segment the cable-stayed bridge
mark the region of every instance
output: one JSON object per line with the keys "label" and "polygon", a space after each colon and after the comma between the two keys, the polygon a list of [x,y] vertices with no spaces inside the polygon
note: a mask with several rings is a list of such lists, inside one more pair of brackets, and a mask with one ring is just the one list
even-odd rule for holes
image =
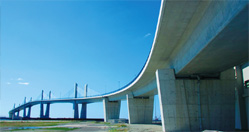
{"label": "cable-stayed bridge", "polygon": [[[96,96],[98,96],[102,95],[98,92],[92,89],[88,88],[88,87],[87,83],[84,88],[85,89],[80,88],[76,82],[75,84],[75,88],[69,90],[64,96],[56,98],[52,93],[50,90],[49,94],[45,94],[43,90],[42,91],[40,95],[34,100],[30,99],[31,100],[27,102],[27,100],[25,96],[24,100],[23,104],[22,104],[17,107],[16,108],[14,103],[14,111],[10,111],[11,117],[13,119],[19,119],[20,116],[19,113],[20,110],[23,110],[23,118],[30,118],[31,114],[31,107],[35,105],[40,104],[40,118],[49,118],[50,104],[57,103],[73,103],[74,114],[74,118],[77,119],[79,118],[78,109],[78,104],[82,103],[82,110],[84,110],[86,111],[86,104],[89,103],[96,102],[100,101],[95,98],[93,100],[89,100],[89,98]],[[86,119],[86,112],[83,114],[82,113],[80,119]],[[44,111],[44,105],[46,105],[46,110],[44,114]],[[88,98],[87,100],[84,98]],[[79,101],[79,99],[81,100],[83,101]],[[28,111],[25,110],[28,109]]]}

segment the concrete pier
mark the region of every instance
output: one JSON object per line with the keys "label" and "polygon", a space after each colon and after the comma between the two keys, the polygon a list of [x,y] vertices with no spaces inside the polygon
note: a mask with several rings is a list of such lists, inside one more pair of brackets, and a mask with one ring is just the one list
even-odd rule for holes
{"label": "concrete pier", "polygon": [[40,105],[40,118],[43,118],[44,116],[44,104],[42,102]]}
{"label": "concrete pier", "polygon": [[87,117],[87,103],[82,103],[82,104],[81,112],[80,119],[86,119]]}
{"label": "concrete pier", "polygon": [[42,89],[41,97],[40,110],[40,118],[43,118],[44,116],[44,105],[42,101],[43,99],[43,95],[44,91]]}
{"label": "concrete pier", "polygon": [[76,102],[76,100],[73,104],[74,114],[74,119],[78,119],[79,118],[78,105]]}
{"label": "concrete pier", "polygon": [[153,110],[154,96],[146,97],[134,97],[130,94],[127,94],[128,111],[129,119],[129,124],[148,124],[152,123],[153,114]]}
{"label": "concrete pier", "polygon": [[249,81],[245,83],[247,84],[245,90],[245,91],[243,96],[245,100],[247,116],[246,119],[247,117],[247,130],[249,130]]}
{"label": "concrete pier", "polygon": [[[79,118],[78,105],[76,101],[73,102],[74,115],[74,119],[78,119]],[[75,92],[75,98],[77,98],[77,92],[78,88],[77,90],[78,85],[79,84],[75,83],[75,89],[74,94]]]}
{"label": "concrete pier", "polygon": [[236,78],[237,82],[236,85],[236,102],[235,104],[239,107],[237,107],[234,109],[238,112],[236,112],[237,115],[235,119],[236,119],[236,121],[235,128],[238,129],[243,130],[247,130],[248,126],[247,127],[246,107],[245,98],[243,97],[245,89],[244,87],[243,78],[243,74],[241,66],[236,66],[235,71],[236,69]]}
{"label": "concrete pier", "polygon": [[49,118],[50,112],[50,103],[47,103],[46,107],[45,116],[44,118]]}
{"label": "concrete pier", "polygon": [[26,116],[26,106],[23,110],[23,118],[27,117]]}
{"label": "concrete pier", "polygon": [[[23,118],[27,117],[26,116],[26,107],[24,107],[23,110]],[[26,102],[26,96],[24,99],[24,105]]]}
{"label": "concrete pier", "polygon": [[104,114],[104,121],[107,122],[109,121],[107,120],[114,119],[119,119],[120,111],[120,107],[121,103],[120,99],[119,101],[109,101],[108,98],[104,98],[103,100]]}
{"label": "concrete pier", "polygon": [[18,109],[17,114],[15,117],[19,118],[19,114],[20,110],[19,111]]}
{"label": "concrete pier", "polygon": [[161,116],[163,131],[171,132],[186,131],[218,130],[224,131],[229,130],[229,131],[234,130],[235,118],[235,83],[236,85],[235,76],[235,72],[232,68],[226,71],[225,71],[220,74],[220,79],[197,80],[189,79],[175,79],[174,69],[167,69],[157,70],[156,73],[159,102],[160,104]]}
{"label": "concrete pier", "polygon": [[[46,108],[45,114],[45,118],[49,118],[50,112],[50,103],[47,103]],[[51,100],[51,90],[49,93],[49,100]]]}
{"label": "concrete pier", "polygon": [[29,106],[28,109],[27,118],[30,118],[31,116],[31,106]]}

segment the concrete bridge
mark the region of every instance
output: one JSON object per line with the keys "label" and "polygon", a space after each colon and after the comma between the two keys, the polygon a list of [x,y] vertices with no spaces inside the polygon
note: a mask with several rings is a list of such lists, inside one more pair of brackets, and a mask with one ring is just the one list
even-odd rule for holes
{"label": "concrete bridge", "polygon": [[[31,109],[31,106],[41,104],[41,113],[40,117],[49,117],[49,105],[53,103],[58,103],[69,102],[74,104],[74,117],[78,119],[78,104],[82,104],[81,118],[86,118],[86,104],[103,101],[104,109],[104,117],[105,121],[112,119],[118,119],[120,111],[120,100],[127,100],[128,105],[129,123],[152,123],[154,95],[158,94],[161,114],[162,126],[163,131],[171,132],[180,131],[191,131],[214,130],[232,131],[236,129],[248,130],[249,111],[246,107],[246,100],[248,103],[248,95],[245,91],[249,89],[244,87],[242,74],[242,69],[248,65],[248,1],[241,0],[233,1],[228,0],[220,1],[184,1],[162,0],[158,22],[154,40],[149,56],[144,66],[137,77],[125,86],[113,92],[94,97],[76,98],[72,99],[42,100],[29,102],[13,109],[9,113],[11,117],[17,112],[23,109],[27,108]],[[43,116],[43,104],[47,104],[46,112]],[[27,116],[31,116],[29,111]]]}

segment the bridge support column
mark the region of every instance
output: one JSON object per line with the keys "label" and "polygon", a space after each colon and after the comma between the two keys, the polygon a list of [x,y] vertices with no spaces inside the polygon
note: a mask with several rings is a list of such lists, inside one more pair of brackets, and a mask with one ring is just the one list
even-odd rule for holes
{"label": "bridge support column", "polygon": [[41,101],[40,108],[40,118],[44,118],[44,105]]}
{"label": "bridge support column", "polygon": [[[23,118],[27,117],[26,116],[26,107],[24,106],[23,111]],[[24,99],[24,104],[26,103],[26,96]]]}
{"label": "bridge support column", "polygon": [[[15,117],[15,111],[12,112],[14,113],[9,113],[9,118],[11,118],[13,120]],[[13,109],[15,109],[15,105],[14,103]]]}
{"label": "bridge support column", "polygon": [[24,107],[23,112],[23,118],[27,117],[26,116],[26,107]]}
{"label": "bridge support column", "polygon": [[247,122],[248,121],[246,117],[246,107],[245,98],[243,97],[244,93],[244,89],[243,74],[241,66],[236,66],[236,76],[237,80],[236,91],[236,106],[235,110],[236,112],[235,116],[236,114],[235,120],[236,118],[236,123],[235,128],[237,129],[246,130],[248,129]]}
{"label": "bridge support column", "polygon": [[14,113],[9,113],[9,118],[13,119],[11,120],[15,119],[15,113],[17,112],[12,112]]}
{"label": "bridge support column", "polygon": [[14,114],[15,119],[19,119],[19,114],[20,110],[18,110],[16,116]]}
{"label": "bridge support column", "polygon": [[82,106],[80,119],[86,119],[87,117],[87,103],[82,103]]}
{"label": "bridge support column", "polygon": [[14,118],[14,114],[10,113],[9,114],[9,118],[13,119]]}
{"label": "bridge support column", "polygon": [[125,95],[127,96],[128,110],[129,124],[139,124],[143,123],[144,124],[148,124],[152,123],[153,114],[153,110],[154,96],[146,97],[133,97],[133,96],[129,94]]}
{"label": "bridge support column", "polygon": [[29,105],[28,110],[27,118],[30,118],[31,116],[31,105],[30,107]]}
{"label": "bridge support column", "polygon": [[45,118],[49,118],[50,112],[50,103],[47,103],[45,115]]}
{"label": "bridge support column", "polygon": [[120,111],[120,106],[121,102],[120,100],[118,101],[109,101],[108,98],[104,98],[103,100],[104,114],[104,121],[107,122],[109,121],[107,120],[114,119],[119,119]]}
{"label": "bridge support column", "polygon": [[18,112],[14,111],[13,113],[9,114],[9,116],[12,120],[16,119],[16,113]]}
{"label": "bridge support column", "polygon": [[78,105],[75,101],[73,105],[74,113],[74,119],[78,119],[79,118]]}
{"label": "bridge support column", "polygon": [[[41,102],[40,105],[40,118],[44,118],[44,106],[43,102]],[[41,101],[44,101],[43,100],[43,95],[44,91],[42,89],[41,97]]]}
{"label": "bridge support column", "polygon": [[187,131],[215,130],[234,130],[235,120],[235,82],[235,74],[234,69],[230,69],[221,73],[220,79],[199,80],[181,79],[175,79],[174,69],[163,69],[156,71],[156,75],[158,92],[163,130],[168,132]]}

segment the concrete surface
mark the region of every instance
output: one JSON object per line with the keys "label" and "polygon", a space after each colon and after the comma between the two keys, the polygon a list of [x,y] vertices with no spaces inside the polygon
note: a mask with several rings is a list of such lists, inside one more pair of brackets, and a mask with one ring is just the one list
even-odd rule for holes
{"label": "concrete surface", "polygon": [[154,100],[154,96],[146,97],[142,98],[142,97],[137,98],[132,96],[131,94],[127,94],[127,98],[128,112],[129,124],[151,124],[152,122],[153,112]]}
{"label": "concrete surface", "polygon": [[86,103],[82,103],[81,114],[80,118],[82,119],[86,119],[87,117],[87,104]]}
{"label": "concrete surface", "polygon": [[[174,69],[163,69],[156,72],[158,88],[158,93],[160,106],[163,131],[171,132],[184,131],[218,130],[231,131],[235,130],[235,90],[236,81],[235,80],[235,73],[234,69],[230,69],[226,71],[221,73],[220,79],[214,79],[200,80],[200,86],[197,80],[183,79],[175,79]],[[198,98],[198,85],[200,89],[199,93],[200,95],[200,101]]]}
{"label": "concrete surface", "polygon": [[119,119],[120,111],[120,107],[121,103],[120,99],[119,101],[109,101],[108,98],[104,98],[103,100],[104,116],[104,121],[107,122],[108,122],[109,119]]}

